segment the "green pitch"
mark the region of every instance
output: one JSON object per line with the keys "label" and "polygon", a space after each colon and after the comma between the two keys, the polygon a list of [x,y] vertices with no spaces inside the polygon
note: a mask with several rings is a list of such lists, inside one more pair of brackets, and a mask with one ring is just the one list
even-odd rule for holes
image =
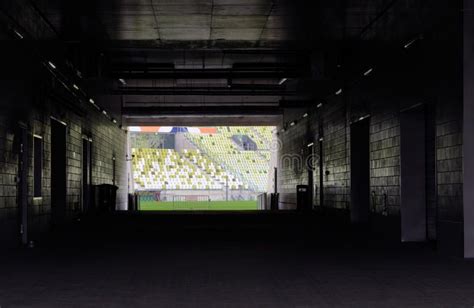
{"label": "green pitch", "polygon": [[202,202],[196,201],[174,202],[140,201],[140,210],[147,211],[163,211],[186,210],[211,210],[217,211],[234,210],[257,210],[257,201],[218,201]]}

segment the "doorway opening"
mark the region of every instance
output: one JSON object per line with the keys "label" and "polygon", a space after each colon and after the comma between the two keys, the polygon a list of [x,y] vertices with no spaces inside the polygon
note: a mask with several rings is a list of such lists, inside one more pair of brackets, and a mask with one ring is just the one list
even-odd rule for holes
{"label": "doorway opening", "polygon": [[61,224],[64,221],[66,213],[66,193],[67,187],[66,164],[66,138],[67,130],[66,124],[55,119],[51,119],[51,220],[53,225]]}
{"label": "doorway opening", "polygon": [[351,216],[351,221],[354,223],[368,223],[369,219],[370,197],[370,149],[369,118],[367,118],[351,124],[351,145],[350,149],[351,159],[351,206],[350,210]]}
{"label": "doorway opening", "polygon": [[19,154],[18,159],[18,201],[20,216],[20,239],[22,244],[27,244],[28,240],[28,154],[28,133],[26,125],[20,123],[18,129],[18,150]]}
{"label": "doorway opening", "polygon": [[426,135],[425,110],[424,106],[419,106],[400,113],[400,162],[401,166],[400,173],[401,195],[400,211],[401,217],[401,237],[402,241],[425,241],[427,232],[426,225],[426,143],[425,145]]}
{"label": "doorway opening", "polygon": [[91,195],[92,173],[92,141],[87,137],[83,137],[82,152],[82,212],[88,212],[91,206]]}

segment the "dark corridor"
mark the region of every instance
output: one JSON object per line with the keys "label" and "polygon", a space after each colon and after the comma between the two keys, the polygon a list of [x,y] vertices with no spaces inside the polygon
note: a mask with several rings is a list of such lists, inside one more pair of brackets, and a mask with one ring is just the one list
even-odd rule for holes
{"label": "dark corridor", "polygon": [[275,213],[176,215],[118,213],[114,215],[91,219],[85,218],[44,241],[33,250],[12,251],[0,255],[2,278],[0,282],[0,302],[7,307],[272,307],[470,307],[474,300],[474,263],[439,256],[431,246],[426,244],[402,244],[396,241],[387,242],[382,235],[351,228],[348,219],[333,219],[323,213],[304,215],[293,213]]}

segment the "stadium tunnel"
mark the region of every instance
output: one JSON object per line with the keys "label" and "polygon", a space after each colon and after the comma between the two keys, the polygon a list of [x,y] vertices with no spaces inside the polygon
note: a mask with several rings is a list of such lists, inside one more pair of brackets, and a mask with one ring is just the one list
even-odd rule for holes
{"label": "stadium tunnel", "polygon": [[[74,228],[84,216],[91,185],[112,184],[118,187],[112,218],[99,214],[96,229],[104,218],[117,230],[134,220],[154,225],[192,224],[194,219],[212,229],[217,216],[171,218],[169,213],[156,218],[127,211],[131,192],[129,126],[161,126],[198,127],[221,126],[275,126],[278,160],[275,192],[279,194],[278,204],[265,218],[239,213],[238,224],[248,221],[281,224],[283,220],[313,225],[319,222],[330,229],[332,222],[346,226],[350,233],[366,237],[376,233],[381,241],[425,243],[442,254],[466,258],[474,257],[474,145],[472,135],[474,119],[474,8],[471,1],[373,0],[354,1],[335,0],[305,1],[267,0],[91,1],[2,0],[0,4],[1,69],[0,100],[0,235],[2,248],[39,245],[56,230]],[[298,184],[308,188],[303,211],[297,211]],[[222,220],[235,222],[229,212]]]}

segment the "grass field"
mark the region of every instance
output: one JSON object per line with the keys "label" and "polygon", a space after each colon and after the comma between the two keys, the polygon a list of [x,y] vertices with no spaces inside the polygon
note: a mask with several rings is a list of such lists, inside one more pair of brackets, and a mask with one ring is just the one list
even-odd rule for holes
{"label": "grass field", "polygon": [[202,202],[196,201],[174,202],[140,201],[140,210],[147,211],[162,211],[185,210],[212,210],[216,211],[235,210],[257,210],[257,201],[218,201]]}

